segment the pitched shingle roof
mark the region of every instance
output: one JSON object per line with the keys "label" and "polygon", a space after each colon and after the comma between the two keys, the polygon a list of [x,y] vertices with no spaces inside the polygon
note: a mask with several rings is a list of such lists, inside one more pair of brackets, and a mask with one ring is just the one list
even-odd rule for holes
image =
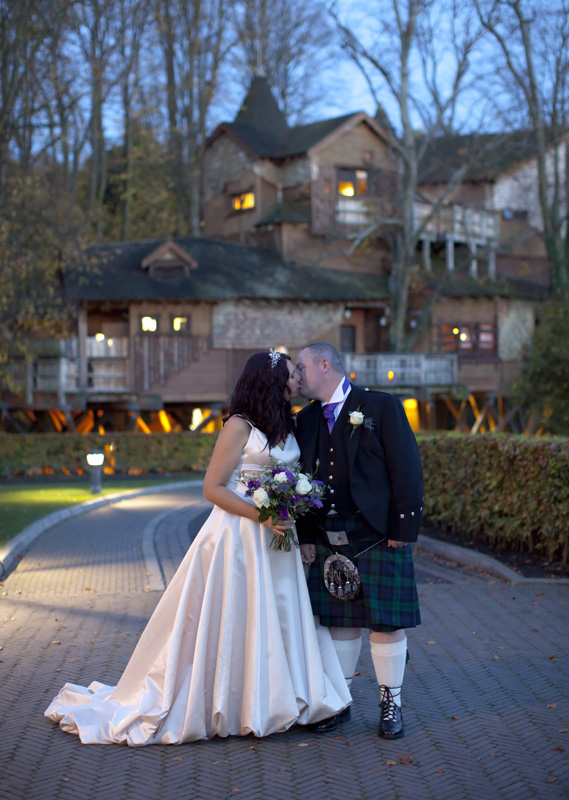
{"label": "pitched shingle roof", "polygon": [[537,149],[534,135],[526,130],[501,133],[457,135],[448,135],[436,137],[430,142],[419,166],[419,183],[447,183],[453,175],[464,163],[468,162],[467,171],[463,180],[468,181],[494,181],[502,174],[506,173],[536,155]]}
{"label": "pitched shingle roof", "polygon": [[162,299],[215,300],[244,298],[319,301],[381,300],[388,296],[386,279],[375,275],[311,267],[283,261],[269,251],[210,239],[185,237],[173,241],[191,255],[198,265],[189,274],[171,278],[153,277],[140,267],[144,258],[167,240],[161,239],[92,246],[86,250],[82,263],[77,270],[69,270],[65,277],[66,294],[72,300],[139,300]]}
{"label": "pitched shingle roof", "polygon": [[216,131],[228,130],[240,140],[242,144],[258,156],[277,159],[303,154],[355,115],[354,113],[343,115],[335,118],[297,126],[290,128],[272,93],[265,77],[255,76],[244,101],[234,121],[222,124]]}

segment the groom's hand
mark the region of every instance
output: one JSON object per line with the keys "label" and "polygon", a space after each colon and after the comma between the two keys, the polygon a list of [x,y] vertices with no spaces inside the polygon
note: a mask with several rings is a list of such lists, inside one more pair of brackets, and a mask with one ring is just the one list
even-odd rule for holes
{"label": "groom's hand", "polygon": [[314,562],[315,558],[316,550],[316,546],[313,544],[302,544],[300,546],[301,558],[304,563],[310,564]]}
{"label": "groom's hand", "polygon": [[396,547],[394,548],[402,547],[410,543],[408,542],[393,540],[388,540],[388,546],[391,547]]}

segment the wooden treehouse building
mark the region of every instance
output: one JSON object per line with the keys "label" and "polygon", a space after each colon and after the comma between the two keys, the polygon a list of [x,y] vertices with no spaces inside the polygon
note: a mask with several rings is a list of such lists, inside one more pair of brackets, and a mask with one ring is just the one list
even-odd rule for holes
{"label": "wooden treehouse building", "polygon": [[462,183],[432,215],[455,161],[468,145],[464,137],[441,137],[425,156],[420,193],[415,200],[415,220],[421,234],[417,257],[423,281],[411,297],[407,325],[414,330],[424,306],[434,298],[430,322],[409,353],[389,353],[390,295],[389,226],[379,226],[361,248],[353,240],[377,218],[397,217],[400,165],[382,125],[363,111],[290,129],[264,78],[256,76],[234,122],[220,124],[208,140],[204,172],[205,237],[156,240],[92,246],[79,264],[65,275],[66,298],[76,311],[76,327],[70,338],[38,341],[33,361],[13,361],[12,372],[19,389],[1,392],[2,430],[16,432],[55,430],[101,430],[176,431],[214,429],[226,407],[237,376],[249,354],[272,346],[286,348],[292,357],[308,341],[330,340],[343,352],[350,375],[362,385],[400,393],[415,429],[454,428],[461,430],[533,430],[532,423],[507,404],[508,389],[517,376],[532,335],[539,303],[549,294],[549,277],[535,204],[537,189],[528,183],[533,155],[525,139],[512,155],[487,147],[485,158],[473,161]]}

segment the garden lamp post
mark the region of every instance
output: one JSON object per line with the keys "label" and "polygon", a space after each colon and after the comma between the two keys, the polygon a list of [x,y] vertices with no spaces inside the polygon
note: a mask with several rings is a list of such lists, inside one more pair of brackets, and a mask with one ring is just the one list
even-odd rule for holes
{"label": "garden lamp post", "polygon": [[87,462],[90,468],[91,478],[91,493],[98,493],[101,491],[102,473],[102,467],[105,457],[104,452],[97,450],[92,450],[86,455]]}

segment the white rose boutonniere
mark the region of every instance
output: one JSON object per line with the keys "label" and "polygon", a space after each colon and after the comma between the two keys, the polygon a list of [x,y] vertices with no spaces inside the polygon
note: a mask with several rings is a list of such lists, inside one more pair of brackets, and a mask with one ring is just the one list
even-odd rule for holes
{"label": "white rose boutonniere", "polygon": [[366,417],[359,408],[349,414],[349,423],[351,426],[350,438],[352,437],[357,429],[363,425],[367,430],[373,430],[374,426],[374,419]]}

